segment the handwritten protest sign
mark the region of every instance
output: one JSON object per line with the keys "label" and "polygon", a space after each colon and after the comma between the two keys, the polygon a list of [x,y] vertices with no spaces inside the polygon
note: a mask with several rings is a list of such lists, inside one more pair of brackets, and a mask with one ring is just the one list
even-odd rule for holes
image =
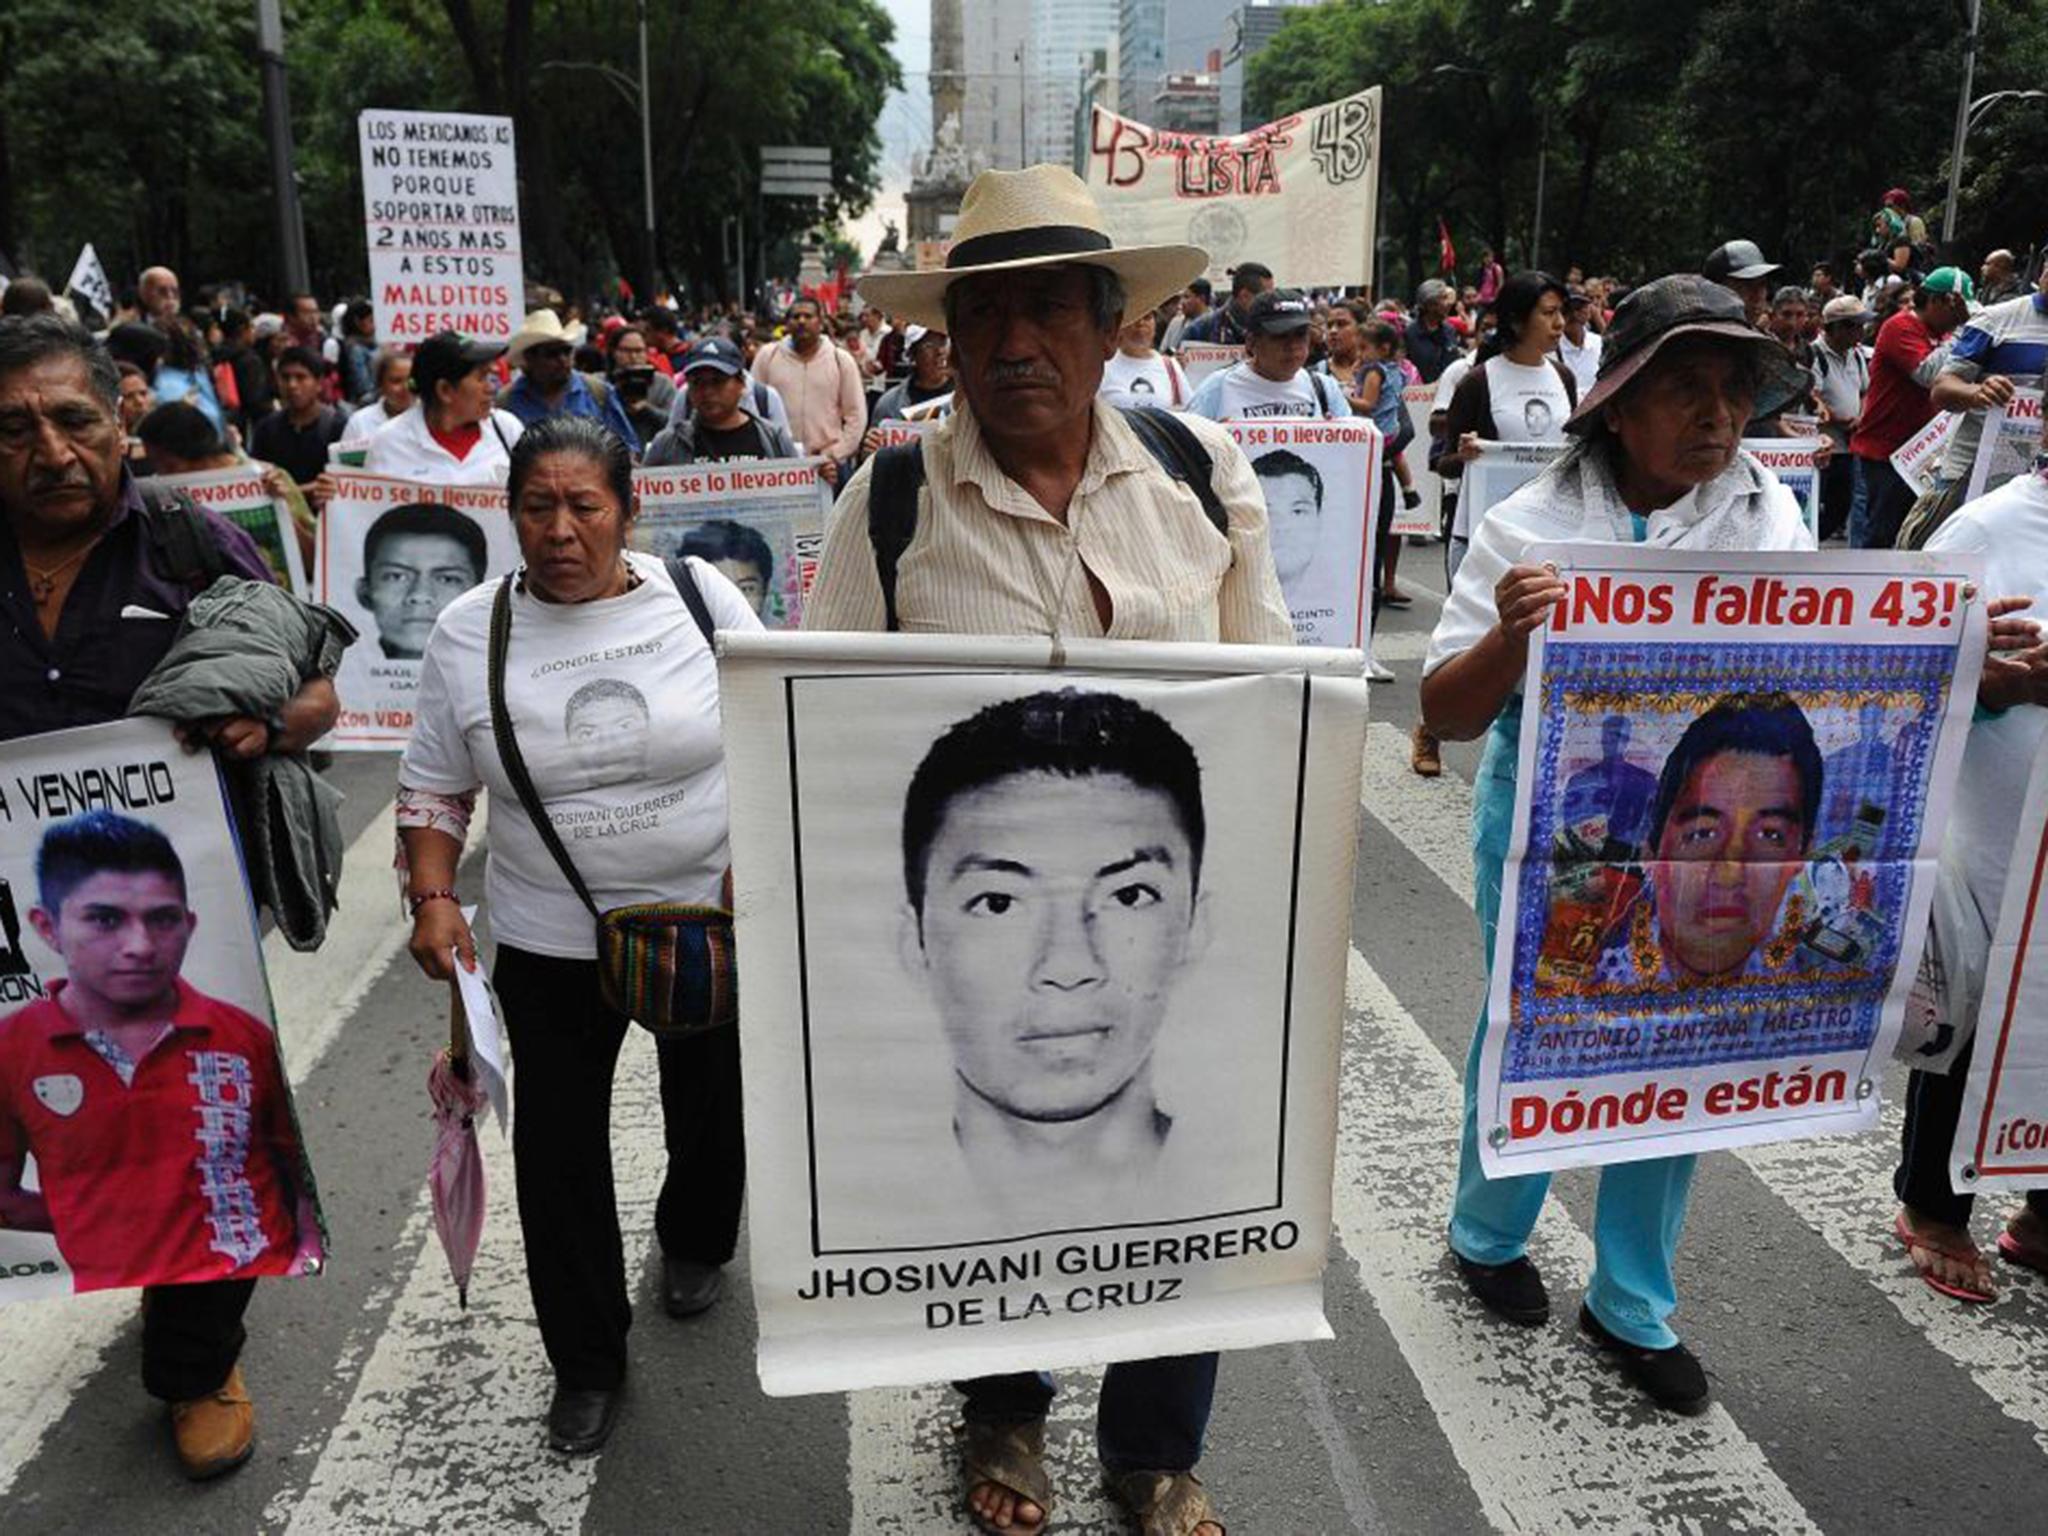
{"label": "handwritten protest sign", "polygon": [[214,511],[251,535],[278,582],[300,597],[309,591],[304,559],[288,506],[269,492],[262,468],[253,464],[219,471],[149,477],[143,484],[183,492],[197,504]]}
{"label": "handwritten protest sign", "polygon": [[1410,440],[1401,452],[1401,459],[1408,467],[1412,485],[1420,494],[1420,504],[1411,509],[1402,504],[1395,509],[1391,532],[1396,537],[1411,535],[1434,536],[1441,530],[1440,511],[1441,482],[1428,465],[1430,444],[1429,421],[1435,389],[1432,384],[1412,384],[1402,390],[1403,404],[1411,429]]}
{"label": "handwritten protest sign", "polygon": [[1965,499],[1974,501],[2029,469],[2042,444],[2043,392],[2039,389],[2019,388],[2009,404],[1986,410],[1980,440]]}
{"label": "handwritten protest sign", "polygon": [[316,1273],[325,1256],[321,1217],[279,1055],[255,918],[215,760],[184,751],[167,722],[141,718],[11,741],[0,777],[0,1303],[109,1288]]}
{"label": "handwritten protest sign", "polygon": [[803,602],[814,583],[832,491],[819,476],[820,458],[790,460],[720,461],[635,471],[635,485],[641,509],[632,533],[636,547],[661,556],[680,553],[705,559],[734,581],[768,628],[794,628],[800,621]]}
{"label": "handwritten protest sign", "polygon": [[1266,260],[1287,287],[1372,283],[1382,114],[1382,90],[1372,87],[1230,137],[1185,133],[1152,127],[1094,106],[1084,176],[1095,195],[1117,246],[1186,243],[1209,252],[1211,280],[1223,289],[1229,268],[1245,260]]}
{"label": "handwritten protest sign", "polygon": [[1776,477],[1799,501],[1808,530],[1817,532],[1820,501],[1820,474],[1816,457],[1822,442],[1819,436],[1742,439],[1741,446]]}
{"label": "handwritten protest sign", "polygon": [[1464,465],[1453,532],[1456,537],[1469,539],[1483,517],[1494,506],[1535,477],[1565,450],[1565,443],[1499,442],[1481,439],[1478,456]]}
{"label": "handwritten protest sign", "polygon": [[335,469],[336,490],[320,520],[315,584],[319,600],[347,616],[362,638],[346,652],[335,680],[342,714],[324,744],[338,749],[379,750],[402,748],[411,735],[421,658],[439,613],[468,589],[518,566],[519,552],[502,487],[437,484]]}
{"label": "handwritten protest sign", "polygon": [[[1356,651],[1071,641],[1060,671],[1044,638],[724,634],[720,646],[739,933],[751,1238],[762,1386],[772,1394],[830,1391],[1330,1336],[1321,1303],[1334,1149],[1335,1095],[1365,704]],[[1043,964],[1102,967],[1100,981],[1041,982]],[[1028,932],[1060,924],[1038,962]]]}
{"label": "handwritten protest sign", "polygon": [[1979,556],[1682,552],[1577,543],[1533,549],[1531,563],[1555,562],[1570,591],[1530,648],[1513,839],[1506,868],[1478,1096],[1482,1164],[1491,1177],[1875,1127],[1879,1087],[1926,933],[1938,849],[1981,666],[1985,627]]}
{"label": "handwritten protest sign", "polygon": [[2028,1190],[2048,1185],[2048,912],[2044,912],[2044,890],[2048,890],[2048,743],[2036,755],[1994,930],[1970,1070],[1950,1160],[1951,1184],[1959,1193],[1991,1188]]}
{"label": "handwritten protest sign", "polygon": [[1286,420],[1221,422],[1248,457],[1265,497],[1275,566],[1292,616],[1298,644],[1324,646],[1359,646],[1365,636],[1375,549],[1375,522],[1381,490],[1381,436],[1368,420],[1357,418],[1328,421]]}
{"label": "handwritten protest sign", "polygon": [[358,115],[372,298],[380,341],[415,345],[446,328],[487,341],[508,342],[524,315],[524,290],[513,122],[509,117],[370,109]]}

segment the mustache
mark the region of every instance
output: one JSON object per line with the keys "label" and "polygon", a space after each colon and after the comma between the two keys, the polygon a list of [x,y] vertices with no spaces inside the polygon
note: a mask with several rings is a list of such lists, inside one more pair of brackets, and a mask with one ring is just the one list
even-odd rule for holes
{"label": "mustache", "polygon": [[46,473],[30,474],[27,488],[30,495],[42,495],[61,490],[92,490],[91,481],[82,468],[75,466],[71,469],[57,474]]}
{"label": "mustache", "polygon": [[1041,384],[1056,387],[1063,381],[1057,371],[1041,364],[1028,361],[1010,362],[997,361],[988,368],[986,376],[989,384],[999,386],[1015,383]]}

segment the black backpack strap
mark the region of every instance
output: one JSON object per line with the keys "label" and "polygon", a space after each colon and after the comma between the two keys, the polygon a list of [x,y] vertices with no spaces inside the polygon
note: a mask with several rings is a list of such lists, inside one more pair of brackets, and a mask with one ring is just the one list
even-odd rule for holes
{"label": "black backpack strap", "polygon": [[1170,477],[1188,488],[1196,496],[1211,524],[1227,539],[1229,532],[1229,517],[1213,487],[1213,460],[1189,427],[1178,415],[1157,406],[1118,406],[1128,424]]}
{"label": "black backpack strap", "polygon": [[142,484],[146,532],[152,564],[160,576],[194,594],[202,592],[227,571],[227,562],[216,536],[201,510],[184,494]]}
{"label": "black backpack strap", "polygon": [[713,644],[716,626],[705,599],[685,556],[671,554],[665,557],[665,566],[678,592],[703,635],[707,645]]}
{"label": "black backpack strap", "polygon": [[885,446],[873,456],[869,487],[868,529],[885,606],[886,629],[892,633],[901,629],[897,600],[897,567],[915,537],[919,516],[919,498],[925,479],[922,441]]}

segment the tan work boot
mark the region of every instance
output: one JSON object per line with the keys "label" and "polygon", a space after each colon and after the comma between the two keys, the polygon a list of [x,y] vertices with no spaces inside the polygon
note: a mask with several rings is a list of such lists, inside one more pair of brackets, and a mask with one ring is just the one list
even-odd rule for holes
{"label": "tan work boot", "polygon": [[1442,771],[1439,741],[1419,723],[1414,727],[1411,739],[1411,767],[1413,772],[1422,777],[1439,777]]}
{"label": "tan work boot", "polygon": [[253,1406],[237,1365],[221,1388],[204,1397],[170,1404],[170,1413],[175,1446],[185,1474],[196,1482],[218,1477],[242,1465],[252,1454],[255,1438]]}

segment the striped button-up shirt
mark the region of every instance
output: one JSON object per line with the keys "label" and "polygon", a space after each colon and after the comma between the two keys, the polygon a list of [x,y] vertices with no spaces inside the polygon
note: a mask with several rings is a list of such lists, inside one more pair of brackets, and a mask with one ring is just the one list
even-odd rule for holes
{"label": "striped button-up shirt", "polygon": [[[1062,523],[1000,469],[964,402],[923,443],[926,476],[914,538],[898,564],[897,607],[903,631],[980,634],[1059,634],[1068,638],[1292,644],[1293,628],[1273,564],[1264,499],[1245,455],[1227,433],[1207,421],[1182,417],[1212,459],[1212,487],[1228,515],[1229,536],[1220,535],[1192,491],[1172,480],[1113,406],[1096,402],[1091,449]],[[850,481],[835,511],[816,588],[804,605],[803,628],[810,630],[883,630],[887,618],[867,525],[872,460]],[[1104,623],[1089,589],[1091,575],[1108,597],[1109,619]]]}

